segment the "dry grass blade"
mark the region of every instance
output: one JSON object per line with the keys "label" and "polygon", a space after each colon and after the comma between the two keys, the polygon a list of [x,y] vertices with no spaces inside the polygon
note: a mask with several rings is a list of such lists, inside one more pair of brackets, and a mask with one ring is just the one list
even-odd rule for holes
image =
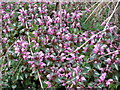
{"label": "dry grass blade", "polygon": [[59,2],[59,6],[60,12],[60,28],[62,24],[62,11],[61,2]]}
{"label": "dry grass blade", "polygon": [[87,43],[96,36],[101,33],[104,33],[107,29],[107,25],[108,27],[109,22],[114,14],[116,10],[119,3],[119,1],[118,1],[115,7],[113,12],[112,12],[111,16],[108,17],[108,20],[104,29],[103,30],[103,31],[98,32],[98,33],[93,36],[92,36],[84,43],[73,52],[75,52],[80,49]]}
{"label": "dry grass blade", "polygon": [[37,72],[40,84],[42,89],[44,90],[43,87],[42,80],[41,82],[41,77],[38,70],[37,71]]}
{"label": "dry grass blade", "polygon": [[104,3],[101,1],[97,6],[88,17],[85,21],[84,24],[88,21],[91,16],[96,12],[99,7],[102,7],[100,6]]}

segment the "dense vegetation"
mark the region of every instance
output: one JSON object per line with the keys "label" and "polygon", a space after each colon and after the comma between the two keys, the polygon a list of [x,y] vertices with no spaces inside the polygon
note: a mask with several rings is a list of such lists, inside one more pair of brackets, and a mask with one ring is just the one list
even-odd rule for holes
{"label": "dense vegetation", "polygon": [[[9,2],[7,3],[2,3],[2,40],[1,45],[2,43],[3,52],[0,58],[2,77],[2,87],[5,88],[51,88],[57,87],[76,88],[74,87],[81,88],[97,88],[116,89],[120,87],[120,29],[115,25],[113,21],[114,17],[113,16],[118,5],[118,3],[114,3],[113,11],[111,12],[109,7],[107,7],[108,3],[103,5],[101,3],[95,4],[97,3],[89,3],[89,4],[77,2],[77,3],[73,2],[63,3],[41,2],[43,3],[37,2]],[[93,8],[100,6],[102,6],[96,9]],[[112,5],[112,3],[109,4]]]}

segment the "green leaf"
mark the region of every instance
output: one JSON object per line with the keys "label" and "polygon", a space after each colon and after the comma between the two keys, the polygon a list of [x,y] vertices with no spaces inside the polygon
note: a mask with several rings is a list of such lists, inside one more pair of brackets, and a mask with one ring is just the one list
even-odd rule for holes
{"label": "green leaf", "polygon": [[119,80],[118,77],[118,75],[113,75],[113,80],[114,78],[117,82]]}
{"label": "green leaf", "polygon": [[38,29],[38,25],[34,25],[33,23],[33,29],[36,30]]}
{"label": "green leaf", "polygon": [[20,79],[23,80],[24,80],[22,75],[21,77],[20,75]]}
{"label": "green leaf", "polygon": [[120,70],[119,69],[117,64],[113,64],[116,70]]}
{"label": "green leaf", "polygon": [[61,83],[61,80],[58,78],[56,78],[55,81],[56,82],[59,84]]}
{"label": "green leaf", "polygon": [[99,77],[100,74],[96,71],[94,71],[94,77]]}
{"label": "green leaf", "polygon": [[103,88],[105,86],[102,84],[100,84],[96,87],[99,88]]}
{"label": "green leaf", "polygon": [[110,84],[109,87],[110,90],[116,90],[118,86],[117,84]]}
{"label": "green leaf", "polygon": [[101,66],[101,63],[96,63],[98,64],[94,64],[94,67],[99,70],[100,70]]}
{"label": "green leaf", "polygon": [[87,69],[91,69],[91,68],[90,64],[86,63],[84,63],[83,66]]}
{"label": "green leaf", "polygon": [[27,78],[25,81],[25,85],[30,85],[31,84],[31,80],[30,82]]}
{"label": "green leaf", "polygon": [[46,88],[47,88],[48,85],[45,83],[43,83],[43,87]]}

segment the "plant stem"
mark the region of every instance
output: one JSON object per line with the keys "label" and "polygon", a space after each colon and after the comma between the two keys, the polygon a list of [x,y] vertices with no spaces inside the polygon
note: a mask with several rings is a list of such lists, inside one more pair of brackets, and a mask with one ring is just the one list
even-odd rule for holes
{"label": "plant stem", "polygon": [[37,71],[37,72],[40,84],[42,89],[44,90],[42,82],[40,77],[41,77],[38,70]]}

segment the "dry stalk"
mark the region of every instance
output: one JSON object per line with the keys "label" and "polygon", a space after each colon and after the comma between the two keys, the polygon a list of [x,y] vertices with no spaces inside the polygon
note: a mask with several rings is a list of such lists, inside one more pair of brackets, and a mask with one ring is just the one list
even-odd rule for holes
{"label": "dry stalk", "polygon": [[41,77],[38,70],[37,71],[37,72],[40,84],[42,89],[44,90],[43,87],[43,86],[42,82]]}
{"label": "dry stalk", "polygon": [[89,19],[95,12],[101,5],[102,4],[102,0],[98,5],[88,17],[88,18],[85,20],[84,25]]}
{"label": "dry stalk", "polygon": [[60,28],[62,25],[62,11],[61,2],[59,2],[59,6],[60,12]]}

